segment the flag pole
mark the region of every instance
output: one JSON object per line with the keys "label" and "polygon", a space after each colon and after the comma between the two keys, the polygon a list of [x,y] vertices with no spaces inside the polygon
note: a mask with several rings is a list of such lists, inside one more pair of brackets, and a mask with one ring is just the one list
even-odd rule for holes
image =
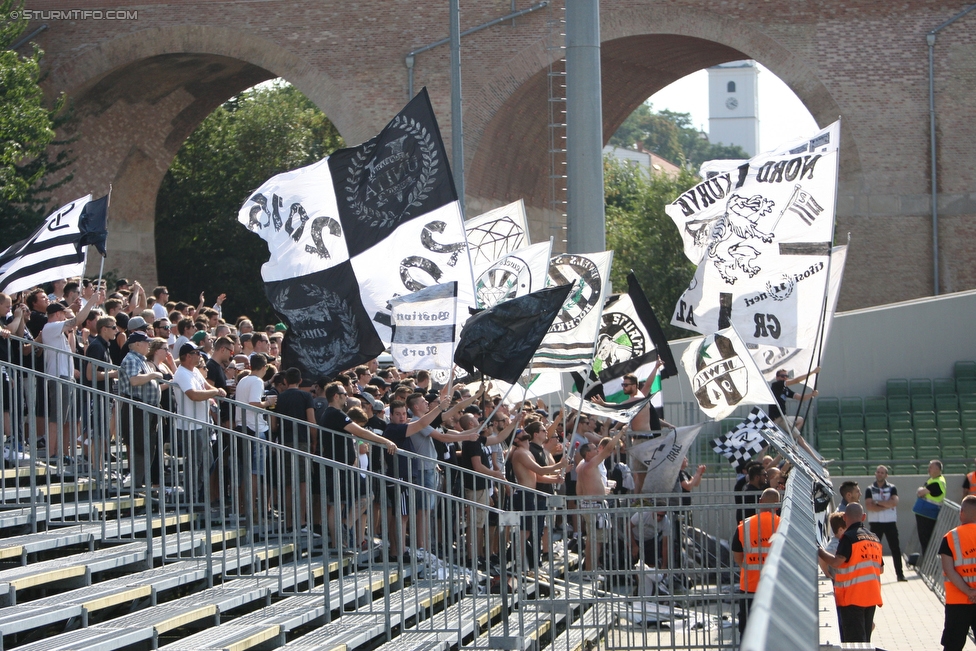
{"label": "flag pole", "polygon": [[[100,266],[98,278],[95,287],[96,293],[100,288],[103,275],[105,260],[105,256],[101,256]],[[107,227],[108,213],[111,203],[112,185],[110,182],[109,187],[108,197],[106,205],[106,229]],[[87,262],[87,248],[86,250],[86,264]]]}

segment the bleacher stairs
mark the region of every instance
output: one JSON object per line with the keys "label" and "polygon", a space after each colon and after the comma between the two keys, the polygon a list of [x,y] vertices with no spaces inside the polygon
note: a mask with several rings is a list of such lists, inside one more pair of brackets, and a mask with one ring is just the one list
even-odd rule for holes
{"label": "bleacher stairs", "polygon": [[[526,578],[520,589],[490,595],[484,587],[489,577],[457,568],[427,577],[418,563],[381,564],[364,561],[364,555],[327,556],[312,545],[250,545],[246,526],[204,527],[202,514],[170,509],[164,514],[146,512],[154,503],[138,497],[94,498],[87,485],[62,478],[55,482],[43,482],[45,467],[40,466],[31,486],[30,468],[4,469],[0,508],[0,649],[31,651],[106,651],[126,649],[209,650],[286,649],[290,651],[376,649],[385,651],[466,648],[539,648],[580,649],[598,643],[612,617],[612,605],[595,591],[554,578]],[[580,593],[576,611],[556,612],[548,601],[536,597],[554,592]],[[513,636],[510,623],[517,618],[527,635]]]}

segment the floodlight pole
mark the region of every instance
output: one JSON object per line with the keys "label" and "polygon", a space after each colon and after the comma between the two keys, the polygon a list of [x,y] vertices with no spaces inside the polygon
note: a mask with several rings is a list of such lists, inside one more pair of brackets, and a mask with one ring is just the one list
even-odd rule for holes
{"label": "floodlight pole", "polygon": [[566,3],[567,187],[567,248],[569,253],[585,253],[605,250],[605,215],[604,206],[602,98],[600,36],[600,0],[572,0]]}
{"label": "floodlight pole", "polygon": [[459,0],[450,0],[451,102],[451,120],[452,166],[456,191],[458,195],[460,211],[463,219],[465,213],[464,161],[461,80]]}

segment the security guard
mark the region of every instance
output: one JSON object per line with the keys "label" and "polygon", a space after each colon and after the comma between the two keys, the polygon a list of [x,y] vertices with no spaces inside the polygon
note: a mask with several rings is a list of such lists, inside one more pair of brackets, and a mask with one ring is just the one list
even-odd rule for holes
{"label": "security guard", "polygon": [[966,643],[967,633],[971,628],[976,635],[976,495],[971,495],[964,498],[962,502],[959,517],[961,524],[947,533],[942,540],[939,551],[945,578],[945,623],[941,642],[945,651],[961,651]]}
{"label": "security guard", "polygon": [[843,642],[870,642],[875,608],[882,605],[880,576],[883,571],[882,546],[879,538],[863,524],[865,517],[862,506],[858,503],[851,503],[845,511],[846,530],[838,546],[836,554],[831,554],[820,547],[818,557],[829,566],[837,569],[834,581],[835,600],[842,629],[841,633]]}
{"label": "security guard", "polygon": [[759,512],[741,521],[738,525],[731,547],[734,559],[740,567],[740,590],[747,595],[740,600],[738,627],[741,635],[745,630],[747,615],[759,582],[760,574],[771,544],[771,536],[778,529],[780,518],[770,507],[764,507],[760,505],[777,503],[781,500],[778,491],[773,488],[766,488],[761,495],[759,502]]}
{"label": "security guard", "polygon": [[962,488],[962,494],[961,499],[963,499],[969,495],[976,495],[976,469],[966,475],[963,481]]}
{"label": "security guard", "polygon": [[915,514],[919,541],[924,556],[934,530],[938,512],[946,496],[946,481],[943,475],[943,463],[939,460],[930,460],[928,468],[929,477],[924,485],[917,490],[918,499],[913,510]]}

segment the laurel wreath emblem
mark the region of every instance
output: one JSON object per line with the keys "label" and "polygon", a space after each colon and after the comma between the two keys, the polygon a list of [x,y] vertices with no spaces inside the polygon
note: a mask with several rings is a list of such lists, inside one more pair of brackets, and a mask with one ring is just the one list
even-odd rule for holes
{"label": "laurel wreath emblem", "polygon": [[[359,352],[359,332],[354,314],[348,303],[335,293],[318,286],[302,285],[301,290],[317,303],[301,308],[286,308],[290,288],[286,287],[278,294],[275,308],[283,316],[287,317],[293,330],[289,343],[308,369],[327,375],[341,369],[344,361]],[[342,336],[321,342],[319,323],[336,319],[342,328]]]}
{"label": "laurel wreath emblem", "polygon": [[[424,126],[416,120],[397,115],[392,122],[389,128],[404,131],[419,143],[423,165],[414,188],[410,192],[404,206],[404,212],[411,207],[420,207],[435,185],[438,162],[438,152],[432,136]],[[393,211],[378,210],[370,206],[361,198],[358,188],[366,164],[375,154],[380,139],[375,138],[365,146],[358,150],[349,166],[345,190],[348,194],[347,200],[356,218],[361,222],[368,222],[369,227],[388,228],[402,219],[403,213],[397,214]]]}

